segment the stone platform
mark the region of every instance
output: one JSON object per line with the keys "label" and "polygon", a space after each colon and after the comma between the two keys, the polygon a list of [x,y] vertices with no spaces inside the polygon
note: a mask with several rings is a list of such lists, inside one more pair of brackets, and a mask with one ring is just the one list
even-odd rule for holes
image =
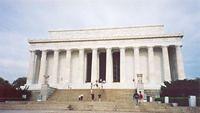
{"label": "stone platform", "polygon": [[[141,113],[198,113],[200,112],[200,108],[198,107],[192,107],[194,108],[186,107],[172,107],[166,104],[150,103],[142,103],[141,105],[137,106],[136,105],[132,103],[128,103],[106,102],[67,102],[63,103],[59,102],[52,102],[54,101],[48,102],[34,102],[32,101],[30,102],[18,104],[10,103],[0,103],[0,111],[4,110],[8,110],[33,111],[30,113],[41,113],[39,112],[46,113],[78,113],[82,112],[87,113],[93,113],[97,112],[100,113],[104,112],[111,113],[116,112],[121,113],[127,112],[136,113],[134,112]],[[53,112],[48,112],[51,111]]]}
{"label": "stone platform", "polygon": [[144,103],[139,106],[137,106],[133,103],[126,102],[122,103],[116,102],[57,102],[53,101],[49,102],[38,102],[30,101],[32,102],[22,103],[21,104],[9,103],[3,104],[2,102],[0,105],[0,109],[4,110],[6,109],[15,110],[13,109],[28,110],[66,110],[85,111],[132,111],[136,112],[143,111],[154,111],[159,110],[157,111],[162,111],[168,108],[170,108],[171,107],[165,104],[149,103]]}

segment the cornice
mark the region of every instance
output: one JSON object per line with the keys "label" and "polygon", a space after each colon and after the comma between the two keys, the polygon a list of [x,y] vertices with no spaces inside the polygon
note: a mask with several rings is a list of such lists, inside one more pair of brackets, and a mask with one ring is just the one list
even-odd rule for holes
{"label": "cornice", "polygon": [[69,42],[78,42],[93,41],[102,41],[117,40],[129,40],[144,39],[148,39],[163,38],[175,38],[175,37],[179,38],[183,38],[183,34],[179,33],[177,34],[170,34],[154,35],[146,35],[130,36],[118,36],[114,37],[116,36],[110,37],[95,37],[95,39],[89,38],[77,38],[69,39],[61,38],[57,39],[53,38],[49,39],[32,39],[34,40],[30,39],[28,40],[29,44],[42,43],[54,43]]}

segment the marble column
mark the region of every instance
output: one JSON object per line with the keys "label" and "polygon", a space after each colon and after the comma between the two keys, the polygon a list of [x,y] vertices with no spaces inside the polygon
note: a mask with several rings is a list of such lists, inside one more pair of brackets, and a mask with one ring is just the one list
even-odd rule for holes
{"label": "marble column", "polygon": [[47,63],[46,65],[47,61],[47,50],[43,50],[42,53],[40,66],[39,79],[39,84],[44,84],[45,80],[44,82],[44,76],[46,76],[46,67]]}
{"label": "marble column", "polygon": [[80,66],[79,64],[80,68],[79,66],[80,71],[79,69],[80,80],[80,83],[84,83],[84,49],[79,49],[79,62]]}
{"label": "marble column", "polygon": [[98,73],[97,68],[97,48],[93,48],[95,49],[92,49],[92,71],[91,82],[96,82],[94,81],[98,80],[98,78],[97,71]]}
{"label": "marble column", "polygon": [[108,83],[112,83],[113,81],[112,67],[112,55],[111,48],[106,48],[106,82]]}
{"label": "marble column", "polygon": [[167,46],[162,46],[162,50],[163,60],[163,65],[164,77],[164,81],[162,82],[167,81],[171,81],[170,67],[169,62],[168,48]]}
{"label": "marble column", "polygon": [[54,86],[60,81],[58,77],[58,72],[59,58],[59,50],[54,50],[54,54],[53,63],[53,70],[51,80],[51,84]]}
{"label": "marble column", "polygon": [[125,48],[120,48],[120,81],[121,83],[125,83],[126,82],[125,71]]}
{"label": "marble column", "polygon": [[138,47],[134,47],[134,64],[135,62],[134,69],[135,67],[134,72],[135,72],[134,75],[136,77],[134,77],[136,85],[138,81],[137,76],[137,74],[140,74],[140,61],[139,48]]}
{"label": "marble column", "polygon": [[66,51],[66,74],[64,80],[64,82],[71,83],[71,50],[69,49],[67,50]]}
{"label": "marble column", "polygon": [[149,83],[153,83],[155,79],[154,77],[155,75],[154,70],[155,72],[154,67],[154,56],[153,47],[148,47],[148,81],[147,82]]}
{"label": "marble column", "polygon": [[27,84],[33,84],[34,82],[34,80],[35,76],[34,78],[35,74],[35,70],[36,66],[35,68],[36,64],[35,66],[36,62],[36,51],[30,51],[30,55],[29,68],[29,74],[27,80]]}
{"label": "marble column", "polygon": [[177,67],[178,79],[180,80],[185,79],[184,69],[182,55],[181,48],[178,44],[178,46],[176,46],[176,53]]}

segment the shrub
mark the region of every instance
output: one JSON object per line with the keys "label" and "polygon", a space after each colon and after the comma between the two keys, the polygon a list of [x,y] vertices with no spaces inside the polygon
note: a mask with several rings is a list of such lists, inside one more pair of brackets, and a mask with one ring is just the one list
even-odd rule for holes
{"label": "shrub", "polygon": [[197,79],[191,80],[181,80],[173,81],[170,83],[166,81],[164,82],[165,86],[161,86],[161,91],[160,96],[162,97],[166,96],[173,97],[188,97],[190,95],[200,96],[200,80],[198,77]]}

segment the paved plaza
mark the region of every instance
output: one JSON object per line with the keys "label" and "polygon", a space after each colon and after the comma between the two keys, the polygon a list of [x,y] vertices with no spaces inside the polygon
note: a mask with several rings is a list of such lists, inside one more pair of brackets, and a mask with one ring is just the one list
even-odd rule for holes
{"label": "paved plaza", "polygon": [[148,111],[129,111],[131,112],[123,111],[93,111],[95,110],[91,111],[80,111],[76,110],[78,111],[61,110],[0,110],[0,113],[200,113],[200,107],[172,107],[169,109],[158,111],[150,110],[152,111],[146,110]]}
{"label": "paved plaza", "polygon": [[[0,113],[129,113],[127,112],[123,112],[109,111],[71,111],[57,110],[0,110]],[[146,112],[129,112],[132,113],[148,113]]]}

